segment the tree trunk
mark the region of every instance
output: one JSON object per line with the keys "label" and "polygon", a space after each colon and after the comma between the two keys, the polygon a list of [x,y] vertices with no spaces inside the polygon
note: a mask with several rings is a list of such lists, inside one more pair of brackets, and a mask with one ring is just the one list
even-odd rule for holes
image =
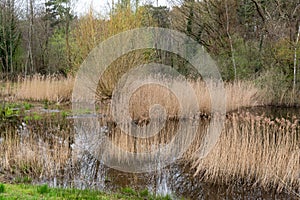
{"label": "tree trunk", "polygon": [[69,28],[70,20],[69,13],[66,15],[68,15],[66,21],[65,34],[66,44],[67,58],[68,68],[70,69],[72,68],[71,51],[69,41]]}
{"label": "tree trunk", "polygon": [[[25,75],[27,75],[28,71],[29,68],[31,73],[32,72],[34,71],[34,64],[32,48],[33,46],[33,27],[34,13],[33,8],[34,0],[29,0],[29,3],[27,0],[27,12],[29,24],[28,31],[28,41],[27,58],[29,62],[28,62],[26,62],[25,69]],[[29,63],[29,67],[28,68],[28,63]]]}
{"label": "tree trunk", "polygon": [[295,40],[294,53],[294,71],[293,86],[293,92],[295,92],[296,85],[297,73],[297,46],[299,41],[300,33],[300,24],[298,27],[296,41]]}
{"label": "tree trunk", "polygon": [[[9,50],[10,48],[9,54],[9,58],[10,56],[9,61],[10,61],[9,64],[11,76],[13,73],[13,48],[14,50],[13,43],[14,40],[13,35],[13,30],[11,30],[14,28],[10,28],[12,29],[9,31]],[[9,18],[10,24],[13,25],[14,23],[14,0],[12,0],[11,2],[10,0],[9,11],[10,9]]]}
{"label": "tree trunk", "polygon": [[231,58],[234,70],[234,80],[236,80],[237,74],[236,63],[234,50],[232,38],[229,30],[229,26],[230,26],[229,22],[228,7],[227,0],[225,0],[225,4],[226,20],[226,33],[229,39],[230,46]]}

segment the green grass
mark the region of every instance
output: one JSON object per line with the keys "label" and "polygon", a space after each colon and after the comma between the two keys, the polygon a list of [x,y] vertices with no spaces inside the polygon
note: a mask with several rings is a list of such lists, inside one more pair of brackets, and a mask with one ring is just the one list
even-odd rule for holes
{"label": "green grass", "polygon": [[0,199],[9,199],[7,200],[14,199],[54,199],[89,199],[112,200],[122,199],[143,200],[155,200],[172,199],[168,196],[164,197],[156,197],[150,194],[148,191],[144,190],[140,193],[130,188],[125,188],[120,190],[120,193],[106,193],[101,191],[89,190],[70,189],[52,188],[48,187],[48,185],[42,185],[38,186],[23,184],[0,184]]}
{"label": "green grass", "polygon": [[37,188],[37,192],[40,194],[46,194],[50,191],[48,187],[49,186],[45,184],[45,185],[40,186]]}
{"label": "green grass", "polygon": [[33,106],[33,105],[27,102],[24,102],[23,105],[25,110],[30,110]]}
{"label": "green grass", "polygon": [[2,184],[0,184],[0,193],[4,193],[5,189],[5,186]]}
{"label": "green grass", "polygon": [[133,196],[137,195],[137,192],[132,189],[133,188],[126,187],[122,189],[121,188],[121,193],[128,195]]}
{"label": "green grass", "polygon": [[14,178],[14,182],[17,183],[21,183],[26,184],[27,183],[28,184],[32,182],[32,178],[28,176],[23,176],[25,177],[21,176],[23,177],[18,176]]}

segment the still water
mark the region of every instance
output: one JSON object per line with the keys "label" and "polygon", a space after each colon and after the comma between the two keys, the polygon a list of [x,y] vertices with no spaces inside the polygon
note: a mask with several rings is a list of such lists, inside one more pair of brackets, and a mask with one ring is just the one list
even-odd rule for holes
{"label": "still water", "polygon": [[[55,187],[74,187],[83,189],[88,188],[97,189],[107,191],[118,191],[120,188],[129,187],[139,190],[148,189],[150,192],[161,195],[170,195],[173,199],[178,199],[182,198],[187,199],[297,199],[298,195],[287,190],[283,190],[282,194],[271,190],[266,191],[258,186],[253,186],[243,182],[239,181],[226,185],[221,185],[202,181],[200,175],[194,176],[195,169],[181,160],[180,159],[159,170],[146,173],[130,173],[116,170],[105,165],[101,159],[96,159],[90,152],[82,151],[76,163],[72,162],[74,155],[70,155],[70,161],[62,171],[49,177],[34,177],[34,183],[46,183]],[[28,137],[29,132],[38,130],[43,133],[53,133],[63,131],[67,133],[70,137],[60,139],[67,141],[72,150],[75,140],[72,136],[75,131],[73,127],[74,121],[78,116],[69,116],[63,120],[40,122],[35,121],[33,125],[29,125],[32,122],[23,120],[14,122],[20,124],[14,126],[22,141],[22,137]],[[263,115],[272,118],[284,118],[289,119],[296,118],[300,118],[299,108],[260,107],[235,112],[250,112],[257,115]],[[118,134],[116,126],[105,121],[104,116],[97,116],[103,125],[101,131],[113,138],[113,136]],[[39,113],[47,115],[55,113],[59,113],[59,111],[44,110]],[[166,132],[172,132],[176,124],[168,127]],[[164,142],[169,142],[168,136],[166,137]],[[138,151],[139,147],[135,147],[133,151]],[[87,114],[87,118],[92,117]]]}

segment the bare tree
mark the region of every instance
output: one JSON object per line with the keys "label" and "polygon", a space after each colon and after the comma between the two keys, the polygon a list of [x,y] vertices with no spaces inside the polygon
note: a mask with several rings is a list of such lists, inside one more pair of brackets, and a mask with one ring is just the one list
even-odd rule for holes
{"label": "bare tree", "polygon": [[33,48],[33,43],[34,25],[34,0],[27,0],[27,5],[26,9],[27,15],[27,20],[29,24],[27,31],[28,36],[27,41],[27,54],[26,58],[24,74],[27,75],[29,71],[30,72],[34,72],[34,67]]}
{"label": "bare tree", "polygon": [[229,40],[231,56],[232,63],[234,71],[234,80],[236,80],[237,76],[236,62],[235,57],[235,51],[233,46],[233,42],[230,31],[230,23],[229,19],[230,20],[228,12],[229,12],[228,9],[228,5],[227,0],[224,1],[225,5],[226,21],[226,33]]}
{"label": "bare tree", "polygon": [[293,92],[295,92],[296,85],[297,73],[297,52],[299,39],[300,33],[300,25],[298,25],[298,29],[296,39],[294,46],[294,55],[293,72],[294,77],[293,78]]}

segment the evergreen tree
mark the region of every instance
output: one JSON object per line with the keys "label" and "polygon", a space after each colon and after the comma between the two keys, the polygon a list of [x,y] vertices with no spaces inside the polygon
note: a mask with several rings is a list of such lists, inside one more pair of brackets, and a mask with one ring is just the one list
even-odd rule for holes
{"label": "evergreen tree", "polygon": [[0,16],[0,57],[1,71],[5,73],[12,73],[14,72],[15,62],[16,62],[15,57],[17,53],[17,51],[20,45],[20,39],[21,34],[19,29],[18,28],[18,23],[15,11],[15,5],[13,0],[7,0],[9,1],[3,0],[5,1],[0,2],[1,11]]}
{"label": "evergreen tree", "polygon": [[49,21],[50,21],[50,27],[54,29],[55,28],[64,32],[65,43],[66,51],[65,53],[66,57],[66,62],[64,67],[59,70],[60,72],[66,76],[68,71],[72,68],[73,68],[72,63],[71,53],[70,40],[70,26],[71,22],[74,18],[74,16],[71,11],[71,5],[70,7],[71,0],[48,0],[45,4],[46,10],[46,14],[45,19]]}

